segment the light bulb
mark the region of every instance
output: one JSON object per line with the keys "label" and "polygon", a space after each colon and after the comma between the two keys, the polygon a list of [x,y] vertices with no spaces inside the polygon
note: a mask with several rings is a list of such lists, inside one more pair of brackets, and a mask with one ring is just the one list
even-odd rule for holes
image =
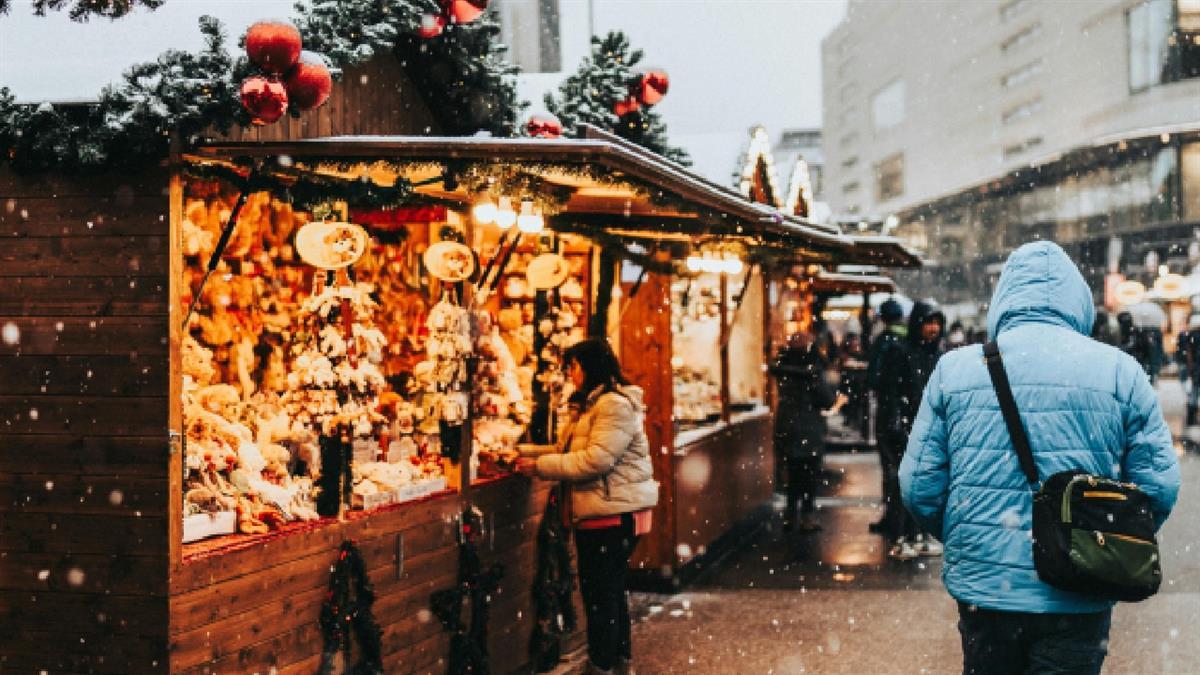
{"label": "light bulb", "polygon": [[725,260],[724,265],[728,274],[735,275],[741,274],[744,269],[744,264],[738,257],[732,257]]}
{"label": "light bulb", "polygon": [[516,223],[519,230],[524,233],[535,234],[541,232],[544,227],[544,223],[543,219],[540,215],[532,214],[521,214],[517,219]]}
{"label": "light bulb", "polygon": [[499,204],[494,219],[495,224],[502,230],[506,230],[512,227],[517,221],[517,215],[511,206],[511,201],[506,197],[500,197]]}
{"label": "light bulb", "polygon": [[489,201],[485,201],[479,203],[474,206],[472,211],[474,219],[478,224],[485,225],[495,222],[498,212],[497,207]]}
{"label": "light bulb", "polygon": [[695,273],[702,271],[703,267],[703,262],[701,258],[694,256],[689,256],[686,260],[686,266],[689,271]]}

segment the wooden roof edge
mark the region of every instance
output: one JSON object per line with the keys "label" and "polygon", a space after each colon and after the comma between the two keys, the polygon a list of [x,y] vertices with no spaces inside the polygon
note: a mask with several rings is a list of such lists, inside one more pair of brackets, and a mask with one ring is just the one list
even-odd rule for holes
{"label": "wooden roof edge", "polygon": [[505,159],[571,163],[595,161],[688,200],[782,236],[815,241],[825,245],[848,248],[853,246],[841,232],[745,199],[731,189],[712,182],[647,149],[585,125],[585,139],[546,139],[475,137],[377,136],[347,136],[279,141],[223,141],[200,146],[190,155],[211,158],[256,157],[283,155],[358,158],[406,158],[439,161],[460,159],[489,160]]}

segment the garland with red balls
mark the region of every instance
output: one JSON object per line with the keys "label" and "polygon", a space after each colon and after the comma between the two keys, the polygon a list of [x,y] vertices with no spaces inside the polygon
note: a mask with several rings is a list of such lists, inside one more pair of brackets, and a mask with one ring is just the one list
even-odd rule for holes
{"label": "garland with red balls", "polygon": [[346,664],[350,663],[353,638],[357,638],[361,654],[357,662],[345,672],[350,675],[375,675],[383,673],[382,658],[382,631],[373,614],[375,592],[368,576],[362,553],[352,540],[344,540],[340,546],[338,556],[332,568],[328,590],[320,611],[319,622],[323,639],[323,649],[319,675],[333,674],[337,653],[344,653]]}
{"label": "garland with red balls", "polygon": [[244,79],[240,88],[240,100],[255,125],[271,124],[279,119],[291,108],[300,111],[310,111],[322,105],[328,98],[332,90],[332,75],[322,54],[303,51],[301,33],[292,23],[284,21],[261,21],[252,25],[247,32],[245,43],[247,56],[262,72]]}

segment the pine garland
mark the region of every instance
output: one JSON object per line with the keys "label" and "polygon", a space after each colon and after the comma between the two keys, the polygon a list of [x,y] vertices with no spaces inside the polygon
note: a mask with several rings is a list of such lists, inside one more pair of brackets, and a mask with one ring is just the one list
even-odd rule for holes
{"label": "pine garland", "polygon": [[[60,11],[69,5],[69,15],[72,21],[85,22],[94,15],[110,19],[120,18],[139,6],[152,10],[162,5],[165,0],[70,0],[34,0],[33,7],[35,15],[43,16],[49,11]],[[11,0],[0,0],[0,15],[7,14],[11,8]]]}
{"label": "pine garland", "polygon": [[[0,161],[9,161],[16,170],[25,173],[48,170],[73,172],[142,167],[166,157],[173,136],[191,147],[211,130],[224,134],[234,125],[250,123],[238,97],[240,80],[252,70],[245,56],[231,57],[221,22],[207,15],[199,20],[206,46],[197,54],[171,49],[152,62],[132,66],[116,84],[105,87],[96,103],[85,105],[17,104],[9,88],[0,86]],[[340,69],[360,63],[379,53],[393,52],[430,105],[442,134],[471,134],[482,131],[502,136],[512,135],[524,104],[517,101],[515,76],[519,69],[502,61],[505,49],[498,41],[499,25],[491,13],[470,24],[449,26],[441,37],[422,41],[415,33],[422,16],[439,11],[435,0],[310,0],[297,4],[297,22],[309,50],[325,53],[337,75]],[[93,0],[78,0],[79,6],[113,7],[111,18],[125,13],[116,7],[134,1],[148,4],[162,0],[127,0],[98,3]],[[49,0],[48,8],[55,9],[66,0]]]}
{"label": "pine garland", "polygon": [[[491,597],[499,587],[499,582],[504,573],[504,566],[496,562],[485,573],[474,542],[479,526],[478,511],[468,507],[463,516],[463,541],[459,548],[459,567],[456,587],[435,592],[431,598],[432,610],[451,637],[447,675],[487,675],[490,671],[487,632]],[[470,601],[470,622],[464,622],[462,616],[463,606]]]}
{"label": "pine garland", "polygon": [[353,541],[347,540],[342,543],[330,577],[329,588],[321,608],[319,622],[324,642],[319,675],[331,675],[334,671],[334,663],[339,652],[344,653],[348,663],[351,655],[352,635],[356,636],[361,652],[359,660],[345,672],[349,675],[382,675],[382,631],[374,617],[372,607],[376,595],[368,576],[362,554]]}
{"label": "pine garland", "polygon": [[537,672],[548,672],[557,666],[561,657],[561,637],[575,630],[577,619],[572,599],[574,580],[568,543],[571,532],[563,525],[560,501],[563,497],[562,491],[556,488],[548,498],[537,536],[537,566],[534,579],[533,594],[537,622],[531,637],[530,649],[533,666]]}
{"label": "pine garland", "polygon": [[224,164],[193,162],[184,165],[184,174],[202,180],[227,182],[240,190],[260,191],[266,190],[300,210],[310,211],[334,201],[344,201],[358,208],[392,208],[411,204],[416,201],[412,183],[400,177],[392,186],[377,184],[366,176],[359,178],[346,178],[324,174],[280,167],[267,168],[261,167],[250,177],[249,169],[241,170]]}
{"label": "pine garland", "polygon": [[659,113],[652,108],[647,108],[619,117],[614,113],[614,105],[629,96],[630,86],[638,80],[635,68],[643,58],[642,50],[632,48],[628,39],[622,32],[611,32],[602,38],[592,37],[592,53],[582,61],[577,71],[561,83],[557,93],[546,93],[545,103],[549,111],[556,115],[571,134],[578,135],[578,124],[586,123],[614,133],[684,165],[690,165],[690,158],[685,150],[669,145],[666,128]]}

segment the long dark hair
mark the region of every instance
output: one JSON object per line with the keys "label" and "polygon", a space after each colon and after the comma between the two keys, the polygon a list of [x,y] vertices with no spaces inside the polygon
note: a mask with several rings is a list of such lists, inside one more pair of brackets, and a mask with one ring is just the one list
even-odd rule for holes
{"label": "long dark hair", "polygon": [[585,375],[583,386],[575,395],[584,400],[599,388],[607,390],[615,390],[617,386],[630,384],[622,372],[617,358],[607,340],[600,338],[589,338],[570,347],[563,353],[563,363],[564,367],[577,362],[583,370]]}

